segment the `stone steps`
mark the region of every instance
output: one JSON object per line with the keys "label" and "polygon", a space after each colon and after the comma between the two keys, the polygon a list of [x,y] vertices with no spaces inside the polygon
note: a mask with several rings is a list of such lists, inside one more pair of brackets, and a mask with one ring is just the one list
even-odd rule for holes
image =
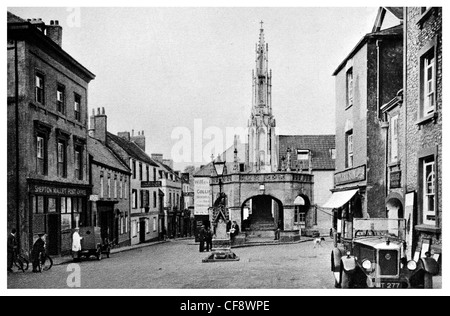
{"label": "stone steps", "polygon": [[273,230],[254,230],[248,231],[246,232],[247,236],[247,239],[262,238],[270,238],[273,240],[275,237],[275,230],[271,229]]}

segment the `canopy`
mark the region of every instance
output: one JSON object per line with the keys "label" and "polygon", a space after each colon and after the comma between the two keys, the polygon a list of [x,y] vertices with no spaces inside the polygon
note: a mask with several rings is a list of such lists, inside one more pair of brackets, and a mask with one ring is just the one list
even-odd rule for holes
{"label": "canopy", "polygon": [[358,189],[355,189],[351,190],[337,192],[334,192],[328,202],[323,205],[322,208],[339,208],[352,199],[354,195],[358,192]]}

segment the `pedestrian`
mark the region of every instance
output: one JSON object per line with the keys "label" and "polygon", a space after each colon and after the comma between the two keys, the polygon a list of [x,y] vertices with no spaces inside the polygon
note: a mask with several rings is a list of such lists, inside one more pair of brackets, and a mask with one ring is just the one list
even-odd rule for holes
{"label": "pedestrian", "polygon": [[211,228],[212,227],[208,227],[206,231],[206,251],[212,251],[212,244],[213,234]]}
{"label": "pedestrian", "polygon": [[81,240],[83,239],[79,234],[79,228],[77,227],[74,232],[72,236],[72,256],[74,260],[75,261],[79,261],[80,259],[82,247],[81,246]]}
{"label": "pedestrian", "polygon": [[206,234],[205,225],[202,225],[199,232],[199,236],[200,246],[199,250],[200,252],[204,252],[205,243],[206,239]]}
{"label": "pedestrian", "polygon": [[275,232],[275,240],[279,240],[280,239],[280,235],[282,227],[282,222],[280,219],[278,222],[277,228]]}
{"label": "pedestrian", "polygon": [[17,242],[16,233],[17,233],[16,229],[12,229],[10,234],[7,239],[7,254],[8,264],[7,271],[9,272],[13,272],[12,267],[17,255]]}
{"label": "pedestrian", "polygon": [[232,240],[234,240],[234,239],[238,234],[239,236],[239,230],[240,232],[239,226],[236,221],[233,221],[233,223],[230,230],[230,235]]}
{"label": "pedestrian", "polygon": [[34,244],[32,250],[31,254],[33,270],[31,271],[34,273],[41,272],[40,269],[40,265],[41,255],[46,252],[45,251],[45,234],[38,234],[39,237]]}

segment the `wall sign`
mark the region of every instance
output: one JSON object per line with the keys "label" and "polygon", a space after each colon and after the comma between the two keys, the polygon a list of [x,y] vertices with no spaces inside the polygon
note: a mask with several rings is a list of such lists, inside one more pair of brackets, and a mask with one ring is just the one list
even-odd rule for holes
{"label": "wall sign", "polygon": [[162,182],[160,181],[142,181],[141,184],[141,188],[149,188],[160,187],[162,186]]}
{"label": "wall sign", "polygon": [[335,185],[339,185],[344,184],[355,182],[364,181],[366,180],[366,165],[363,165],[358,167],[339,172],[334,174]]}
{"label": "wall sign", "polygon": [[211,193],[210,178],[194,178],[194,215],[209,215],[209,208],[212,207],[212,198]]}
{"label": "wall sign", "polygon": [[401,188],[401,171],[393,171],[391,172],[390,173],[390,187],[391,189],[396,188]]}

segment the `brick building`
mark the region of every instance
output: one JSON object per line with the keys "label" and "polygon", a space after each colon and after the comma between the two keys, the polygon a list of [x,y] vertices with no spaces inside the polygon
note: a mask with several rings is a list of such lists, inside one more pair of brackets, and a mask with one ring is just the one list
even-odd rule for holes
{"label": "brick building", "polygon": [[437,254],[441,253],[442,234],[442,146],[442,7],[412,7],[405,9],[405,44],[406,48],[404,98],[404,108],[406,120],[404,153],[405,159],[405,170],[404,185],[405,193],[415,192],[414,214],[415,227],[415,250],[422,249],[422,241],[425,248],[431,243],[431,250]]}
{"label": "brick building", "polygon": [[[95,131],[100,132],[98,127],[92,131],[92,137],[88,137],[88,150],[90,157],[90,181],[92,186],[91,207],[92,223],[101,228],[101,234],[102,240],[107,239],[117,245],[124,246],[130,245],[130,187],[130,168],[116,156],[106,144],[106,139],[96,139],[102,135],[95,134]],[[104,118],[106,123],[106,116],[97,116],[97,118]],[[100,108],[97,113],[100,114]]]}
{"label": "brick building", "polygon": [[323,206],[335,210],[334,227],[344,235],[351,232],[351,217],[386,217],[385,201],[386,193],[386,130],[382,128],[383,124],[381,106],[390,101],[402,87],[403,29],[403,13],[402,8],[380,8],[373,30],[362,38],[356,46],[338,67],[333,74],[336,78],[336,172],[334,182],[333,197]]}
{"label": "brick building", "polygon": [[56,20],[47,25],[40,19],[24,20],[8,12],[7,43],[7,144],[7,181],[8,229],[17,228],[21,247],[26,250],[30,249],[38,233],[46,233],[48,250],[51,255],[70,252],[72,228],[91,224],[88,212],[88,198],[91,192],[91,187],[89,182],[87,141],[88,133],[87,94],[89,82],[96,77],[61,48],[62,28]]}

